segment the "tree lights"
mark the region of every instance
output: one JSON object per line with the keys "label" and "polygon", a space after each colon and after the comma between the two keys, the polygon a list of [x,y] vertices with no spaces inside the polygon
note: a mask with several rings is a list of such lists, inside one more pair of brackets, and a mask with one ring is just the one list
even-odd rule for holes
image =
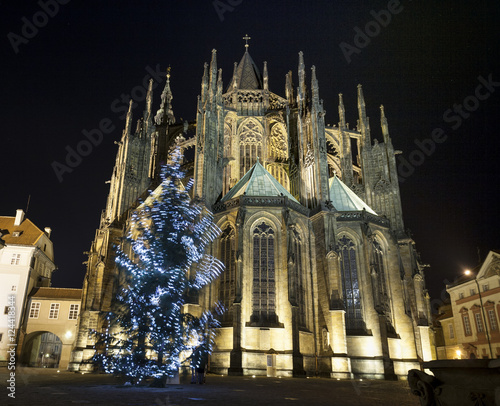
{"label": "tree lights", "polygon": [[211,311],[205,311],[199,318],[182,310],[188,293],[197,292],[216,278],[223,269],[223,264],[215,258],[205,253],[207,247],[221,232],[213,222],[212,214],[199,202],[191,200],[188,194],[192,181],[185,189],[180,182],[184,175],[180,168],[181,153],[178,147],[171,153],[171,162],[162,168],[161,185],[131,215],[131,227],[121,246],[117,248],[116,262],[119,272],[118,293],[98,338],[94,360],[108,373],[114,373],[127,376],[135,384],[148,377],[163,379],[176,375],[182,363],[189,363],[195,368],[212,351],[215,333],[214,329],[220,325]]}

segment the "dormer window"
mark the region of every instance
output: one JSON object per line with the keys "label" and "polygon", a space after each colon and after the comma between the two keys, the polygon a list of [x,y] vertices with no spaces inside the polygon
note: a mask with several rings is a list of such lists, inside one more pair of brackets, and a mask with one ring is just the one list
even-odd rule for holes
{"label": "dormer window", "polygon": [[19,237],[21,235],[21,231],[14,231],[12,234],[13,237]]}

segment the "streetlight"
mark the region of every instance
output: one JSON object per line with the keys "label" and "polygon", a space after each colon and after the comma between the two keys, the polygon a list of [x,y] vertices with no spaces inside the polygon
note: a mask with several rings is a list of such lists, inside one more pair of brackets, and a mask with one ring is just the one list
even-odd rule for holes
{"label": "streetlight", "polygon": [[[478,293],[483,317],[486,335],[489,347],[490,354],[490,358],[493,359],[491,344],[488,330],[486,317],[483,304],[482,299],[481,293],[478,281],[477,280],[477,275],[474,275],[474,280],[476,284],[478,289]],[[469,270],[465,270],[464,273],[467,276],[471,275],[472,271]]]}

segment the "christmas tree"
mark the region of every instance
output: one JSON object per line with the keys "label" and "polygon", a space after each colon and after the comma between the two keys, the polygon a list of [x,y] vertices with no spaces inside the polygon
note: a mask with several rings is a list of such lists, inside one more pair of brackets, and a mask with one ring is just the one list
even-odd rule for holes
{"label": "christmas tree", "polygon": [[107,319],[105,332],[99,334],[99,344],[94,359],[107,372],[126,376],[134,383],[138,383],[145,378],[152,377],[162,381],[177,374],[181,364],[190,363],[194,368],[213,350],[214,330],[219,324],[213,313],[206,311],[197,317],[182,310],[188,293],[192,295],[214,280],[223,269],[223,263],[205,252],[210,243],[217,237],[220,231],[213,221],[212,214],[199,202],[191,200],[188,193],[192,180],[185,189],[180,181],[185,177],[180,167],[181,155],[178,146],[171,154],[171,162],[162,168],[160,186],[132,213],[128,233],[121,247],[117,248],[116,262],[119,270],[119,291]]}

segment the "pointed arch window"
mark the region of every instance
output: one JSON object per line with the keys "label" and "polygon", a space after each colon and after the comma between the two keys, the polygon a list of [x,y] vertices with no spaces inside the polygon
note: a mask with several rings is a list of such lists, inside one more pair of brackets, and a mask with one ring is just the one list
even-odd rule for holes
{"label": "pointed arch window", "polygon": [[273,323],[277,321],[275,310],[275,232],[267,223],[263,222],[253,230],[253,289],[252,293],[253,307],[253,314],[250,322],[259,323]]}
{"label": "pointed arch window", "polygon": [[356,248],[354,242],[345,236],[344,236],[339,239],[339,243],[341,256],[341,269],[343,296],[346,311],[345,315],[346,327],[347,330],[353,331],[365,330],[365,325],[362,316],[362,311],[359,285],[357,260],[356,255]]}
{"label": "pointed arch window", "polygon": [[281,123],[275,123],[271,128],[269,140],[269,153],[270,157],[279,160],[284,160],[288,159],[288,149],[287,132],[284,125]]}
{"label": "pointed arch window", "polygon": [[223,304],[226,311],[223,316],[223,321],[232,321],[232,313],[229,311],[234,301],[235,296],[236,276],[235,240],[235,231],[229,224],[228,226],[224,229],[220,238],[220,257],[225,266],[225,268],[220,277],[219,294],[219,299]]}
{"label": "pointed arch window", "polygon": [[256,162],[258,157],[262,157],[262,130],[258,123],[254,121],[249,121],[242,125],[239,131],[240,147],[240,179]]}

